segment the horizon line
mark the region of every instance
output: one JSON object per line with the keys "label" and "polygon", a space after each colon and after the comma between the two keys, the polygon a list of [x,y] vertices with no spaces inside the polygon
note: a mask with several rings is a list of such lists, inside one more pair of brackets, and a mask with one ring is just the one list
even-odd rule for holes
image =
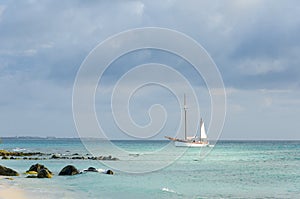
{"label": "horizon line", "polygon": [[[163,140],[169,141],[166,139],[124,139],[109,139],[105,138],[89,137],[65,137],[47,136],[0,136],[0,139],[92,139],[112,141],[165,141]],[[222,141],[300,141],[300,139],[275,139],[271,138],[259,139],[254,139],[236,138],[228,139],[230,138],[223,138],[225,139],[214,140],[210,140],[213,141],[217,141],[215,142]]]}

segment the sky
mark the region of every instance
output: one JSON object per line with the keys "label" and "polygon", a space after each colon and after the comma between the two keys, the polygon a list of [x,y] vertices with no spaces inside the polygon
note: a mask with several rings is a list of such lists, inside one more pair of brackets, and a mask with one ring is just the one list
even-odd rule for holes
{"label": "sky", "polygon": [[[51,0],[37,1],[33,0],[13,1],[0,0],[0,136],[41,136],[78,137],[72,114],[72,92],[75,79],[80,66],[90,51],[107,38],[122,31],[135,28],[152,27],[167,28],[182,32],[195,40],[203,46],[217,65],[225,85],[227,100],[226,118],[220,139],[276,139],[293,140],[300,139],[300,77],[300,2],[295,0],[278,1],[262,0],[242,1],[238,0],[218,1],[177,1],[173,0],[159,1],[101,1]],[[174,55],[156,50],[142,50],[122,57],[115,61],[103,76],[103,85],[97,89],[96,100],[96,107],[100,122],[105,124],[103,128],[112,133],[111,138],[118,139],[129,138],[118,131],[112,119],[109,101],[113,86],[122,75],[133,65],[154,62],[169,65],[180,71],[193,85],[201,102],[200,107],[201,113],[206,121],[210,122],[210,101],[208,92],[201,76],[195,76],[189,64]],[[135,102],[130,107],[133,120],[140,125],[146,125],[149,121],[147,110],[153,104],[163,104],[171,119],[164,128],[164,133],[171,133],[179,117],[180,109],[170,93],[152,86],[134,96]],[[164,134],[159,134],[154,138],[159,139],[163,138]]]}

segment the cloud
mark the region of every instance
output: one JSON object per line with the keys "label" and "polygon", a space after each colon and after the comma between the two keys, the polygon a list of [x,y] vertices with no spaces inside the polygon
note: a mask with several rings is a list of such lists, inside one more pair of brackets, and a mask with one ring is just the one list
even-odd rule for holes
{"label": "cloud", "polygon": [[[300,9],[296,6],[289,6],[298,3],[293,1],[287,3],[273,2],[271,7],[268,1],[241,2],[237,1],[215,3],[194,1],[190,3],[170,1],[160,2],[148,2],[136,1],[111,3],[107,2],[92,2],[86,3],[67,1],[61,2],[59,7],[56,1],[46,1],[38,4],[25,1],[14,6],[6,5],[1,9],[11,6],[6,11],[6,20],[1,23],[0,40],[1,44],[0,51],[8,51],[20,55],[19,51],[23,51],[25,56],[37,54],[42,47],[46,56],[51,58],[55,64],[65,57],[70,58],[61,64],[73,71],[71,57],[78,57],[79,53],[82,60],[91,49],[108,36],[130,28],[145,26],[159,26],[173,28],[188,34],[193,37],[206,47],[222,72],[223,77],[228,86],[232,87],[257,88],[260,84],[261,88],[273,86],[273,78],[268,73],[282,73],[286,76],[300,72],[296,67],[300,62],[300,58],[296,56],[291,57],[292,52],[295,56],[300,53],[299,46],[300,21],[293,17]],[[283,84],[295,84],[296,78],[281,78]],[[56,74],[57,67],[53,67],[51,63],[44,67]],[[260,75],[258,80],[248,76]],[[76,69],[81,64],[79,60]],[[284,13],[283,10],[290,10]],[[37,52],[29,51],[31,49]],[[23,9],[19,9],[22,5]]]}
{"label": "cloud", "polygon": [[[89,52],[98,44],[108,37],[112,35],[128,29],[149,26],[156,26],[170,28],[186,33],[204,46],[216,63],[227,87],[226,92],[228,97],[230,124],[234,126],[225,131],[230,133],[244,130],[236,123],[250,127],[246,122],[255,118],[259,121],[269,117],[276,121],[280,119],[262,111],[274,114],[281,111],[289,120],[290,125],[294,127],[292,110],[299,116],[299,107],[300,69],[300,37],[300,9],[299,2],[295,0],[283,1],[213,1],[157,1],[57,1],[49,0],[38,2],[32,1],[5,1],[0,4],[0,93],[1,97],[0,104],[7,109],[0,114],[4,121],[6,113],[11,111],[9,122],[14,123],[22,123],[24,128],[32,129],[34,125],[28,121],[28,126],[22,122],[22,118],[16,116],[20,107],[31,107],[35,119],[47,115],[55,121],[55,117],[61,114],[71,116],[71,109],[65,110],[59,105],[69,106],[73,83],[80,65]],[[130,54],[116,62],[106,73],[106,89],[116,82],[118,78],[132,66],[149,61],[170,65],[190,79],[193,85],[197,86],[199,98],[207,97],[207,93],[202,93],[206,86],[200,76],[195,75],[193,70],[185,70],[189,65],[182,60],[162,52],[143,51]],[[209,102],[205,99],[203,111],[209,116]],[[267,130],[276,132],[276,129],[262,124]],[[56,113],[51,112],[47,107],[55,109]],[[41,105],[36,111],[35,103]],[[21,113],[25,117],[29,110]],[[0,127],[6,129],[14,130],[10,127]],[[255,114],[258,109],[262,115]]]}
{"label": "cloud", "polygon": [[0,23],[1,21],[1,17],[3,14],[6,8],[6,6],[2,5],[0,5]]}
{"label": "cloud", "polygon": [[145,6],[142,2],[130,2],[134,4],[133,6],[134,10],[134,13],[139,16],[143,15]]}
{"label": "cloud", "polygon": [[252,75],[256,75],[265,74],[272,72],[279,73],[287,69],[286,65],[285,65],[278,60],[274,59],[266,60],[261,59],[257,59],[253,58],[255,59],[249,59],[243,60],[241,64],[238,65],[238,69],[240,70],[242,74]]}

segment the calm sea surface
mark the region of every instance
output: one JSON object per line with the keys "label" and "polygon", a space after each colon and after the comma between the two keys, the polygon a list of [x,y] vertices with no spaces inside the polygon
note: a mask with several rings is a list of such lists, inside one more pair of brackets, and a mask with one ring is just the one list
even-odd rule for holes
{"label": "calm sea surface", "polygon": [[[112,145],[120,150],[112,150],[103,141],[89,140],[83,143],[78,139],[2,139],[0,149],[15,151],[39,151],[44,153],[67,154],[78,153],[84,155],[111,155],[120,159],[119,161],[101,162],[93,160],[0,160],[0,164],[15,169],[22,175],[11,180],[0,179],[0,189],[6,186],[10,186],[26,190],[31,198],[137,198],[270,198],[300,198],[300,141],[219,141],[209,153],[203,149],[189,148],[179,148],[172,145],[168,145],[169,141],[114,141]],[[91,166],[104,169],[111,168],[115,171],[115,175],[111,176],[98,173],[89,173],[72,176],[58,176],[59,171],[69,163],[82,170]],[[31,165],[37,163],[45,164],[55,175],[52,179],[28,179],[24,173]],[[135,171],[138,173],[129,173],[124,171]],[[147,173],[143,173],[146,169]]]}

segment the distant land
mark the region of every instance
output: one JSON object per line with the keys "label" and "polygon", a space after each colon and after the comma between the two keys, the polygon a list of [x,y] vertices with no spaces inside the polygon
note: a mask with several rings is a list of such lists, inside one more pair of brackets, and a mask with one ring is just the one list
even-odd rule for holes
{"label": "distant land", "polygon": [[83,138],[75,137],[63,137],[47,136],[0,136],[0,139],[97,139],[102,140],[105,138],[101,138],[87,137]]}
{"label": "distant land", "polygon": [[1,136],[0,138],[3,139],[57,139],[57,137],[53,136],[39,137],[41,136]]}

